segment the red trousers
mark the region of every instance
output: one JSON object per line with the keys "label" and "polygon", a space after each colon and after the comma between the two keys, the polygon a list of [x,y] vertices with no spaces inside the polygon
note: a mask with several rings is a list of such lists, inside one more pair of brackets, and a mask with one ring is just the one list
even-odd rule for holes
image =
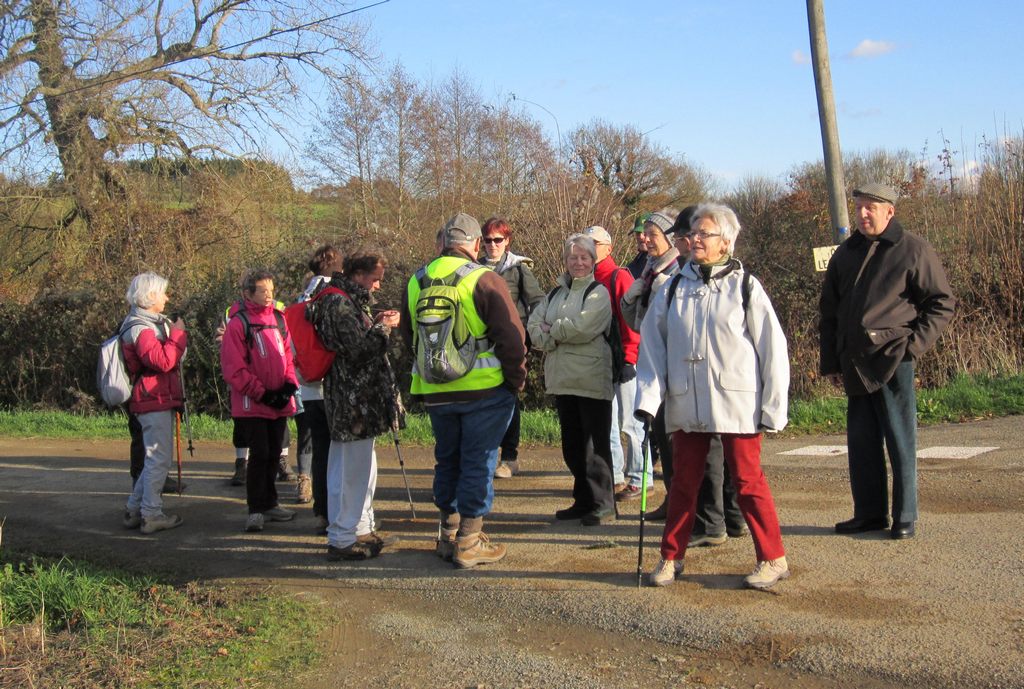
{"label": "red trousers", "polygon": [[[775,505],[766,479],[760,465],[761,434],[721,434],[724,456],[737,492],[738,505],[751,532],[758,561],[776,559],[785,555]],[[667,560],[680,560],[684,557],[695,519],[695,511],[712,434],[677,431],[672,434],[673,460],[673,477],[669,491],[667,517],[661,545],[661,556]]]}

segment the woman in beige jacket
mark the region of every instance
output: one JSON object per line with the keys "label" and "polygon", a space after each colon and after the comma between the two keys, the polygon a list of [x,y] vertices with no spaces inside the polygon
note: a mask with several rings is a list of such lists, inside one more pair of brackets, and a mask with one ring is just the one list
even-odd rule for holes
{"label": "woman in beige jacket", "polygon": [[593,526],[614,521],[616,515],[614,500],[610,444],[611,402],[613,394],[611,349],[605,337],[611,325],[612,311],[608,291],[594,277],[596,250],[593,240],[583,234],[574,234],[566,241],[563,251],[566,273],[559,277],[557,285],[533,311],[528,322],[528,332],[535,348],[546,353],[544,369],[546,391],[555,397],[560,422],[563,458],[574,478],[573,504],[555,514],[558,520],[580,519],[584,526]]}

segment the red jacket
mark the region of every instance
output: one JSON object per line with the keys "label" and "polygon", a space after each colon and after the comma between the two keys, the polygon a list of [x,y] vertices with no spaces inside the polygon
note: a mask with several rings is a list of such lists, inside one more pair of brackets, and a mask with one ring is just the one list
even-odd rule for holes
{"label": "red jacket", "polygon": [[181,386],[179,367],[187,345],[187,333],[183,330],[172,330],[167,319],[161,315],[133,308],[128,318],[135,321],[122,337],[122,349],[128,370],[133,379],[132,393],[128,405],[130,413],[139,414],[182,408],[184,398]]}
{"label": "red jacket", "polygon": [[[231,413],[233,418],[252,417],[274,419],[292,415],[297,411],[293,397],[284,409],[275,409],[259,402],[265,391],[278,389],[287,383],[298,385],[293,363],[291,341],[285,325],[280,331],[275,313],[283,315],[272,306],[264,307],[247,300],[231,309],[231,314],[221,345],[222,376],[230,387]],[[244,309],[251,325],[251,344],[247,344],[245,326],[241,318],[235,315],[240,309]]]}
{"label": "red jacket", "polygon": [[[631,328],[623,318],[621,304],[622,297],[631,285],[634,279],[631,273],[627,269],[619,267],[610,255],[596,264],[595,269],[595,279],[606,287],[611,298],[613,315],[618,321],[626,362],[635,365],[637,360],[640,337],[639,333]],[[612,276],[616,270],[614,290],[612,288]]]}

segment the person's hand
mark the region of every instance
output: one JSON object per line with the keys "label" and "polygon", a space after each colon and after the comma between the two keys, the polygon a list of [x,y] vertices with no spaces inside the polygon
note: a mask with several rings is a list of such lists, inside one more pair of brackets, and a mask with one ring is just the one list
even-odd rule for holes
{"label": "person's hand", "polygon": [[635,413],[635,417],[641,421],[645,436],[645,437],[649,435],[653,424],[654,417],[648,412],[641,410],[637,410]]}
{"label": "person's hand", "polygon": [[392,328],[398,327],[400,322],[400,311],[392,309],[380,312],[376,317],[376,321]]}
{"label": "person's hand", "polygon": [[637,374],[635,366],[632,363],[625,362],[618,383],[627,383],[635,379]]}
{"label": "person's hand", "polygon": [[224,335],[226,331],[226,325],[221,324],[216,330],[215,333],[215,340],[218,344],[222,342]]}
{"label": "person's hand", "polygon": [[170,325],[172,331],[185,331],[185,323],[180,314]]}
{"label": "person's hand", "polygon": [[644,283],[643,279],[635,279],[633,283],[628,288],[623,297],[628,302],[632,302],[639,298],[643,291]]}
{"label": "person's hand", "polygon": [[296,385],[290,382],[287,382],[279,388],[278,388],[277,392],[287,399],[294,395],[297,390],[298,389]]}

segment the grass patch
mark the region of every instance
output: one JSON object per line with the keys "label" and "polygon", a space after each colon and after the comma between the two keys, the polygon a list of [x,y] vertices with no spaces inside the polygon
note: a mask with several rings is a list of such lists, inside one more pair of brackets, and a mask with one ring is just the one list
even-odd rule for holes
{"label": "grass patch", "polygon": [[[943,387],[918,391],[918,419],[921,424],[959,422],[1011,415],[1024,414],[1024,375],[1007,376],[959,376]],[[56,411],[0,411],[0,437],[35,438],[125,439],[127,435],[127,419],[123,412],[87,415]],[[845,433],[846,400],[844,396],[835,395],[811,400],[791,400],[786,434]],[[560,444],[560,429],[556,412],[550,408],[522,412],[521,439],[524,445],[556,446]],[[229,442],[231,438],[232,421],[201,414],[192,417],[193,436],[197,440]],[[400,432],[401,442],[406,445],[429,446],[434,443],[429,418],[426,414],[408,414],[406,428]],[[379,442],[388,443],[391,438],[383,437]]]}
{"label": "grass patch", "polygon": [[71,560],[1,555],[0,560],[0,661],[5,669],[0,686],[123,687],[152,688],[261,686],[291,677],[315,660],[316,612],[309,603],[256,587],[221,588],[192,583],[175,588],[151,578]]}

